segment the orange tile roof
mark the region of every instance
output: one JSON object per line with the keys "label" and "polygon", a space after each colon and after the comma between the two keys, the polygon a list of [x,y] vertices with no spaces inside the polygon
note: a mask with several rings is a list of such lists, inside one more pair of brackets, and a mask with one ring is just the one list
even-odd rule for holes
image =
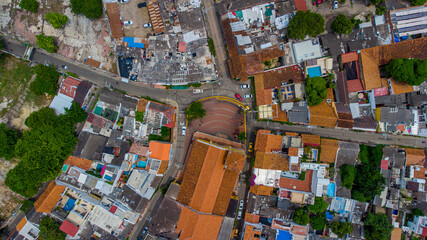
{"label": "orange tile roof", "polygon": [[255,230],[254,231],[255,227],[251,225],[246,225],[245,230],[244,240],[258,240],[260,239],[261,233],[259,230]]}
{"label": "orange tile roof", "polygon": [[341,61],[343,64],[345,63],[354,62],[352,61],[357,61],[359,58],[359,54],[356,52],[351,52],[343,54],[341,56]]}
{"label": "orange tile roof", "polygon": [[421,179],[425,179],[426,176],[425,175],[426,169],[424,167],[418,166],[420,167],[416,167],[420,170],[415,169],[414,174],[414,178]]}
{"label": "orange tile roof", "polygon": [[146,106],[148,105],[149,101],[147,99],[141,98],[139,100],[136,109],[137,107],[137,111],[144,112],[145,112]]}
{"label": "orange tile roof", "polygon": [[391,238],[389,239],[394,240],[401,240],[402,234],[402,229],[400,228],[394,228],[391,233]]}
{"label": "orange tile roof", "polygon": [[282,83],[288,83],[292,80],[293,83],[302,83],[304,79],[303,71],[298,65],[294,65],[292,66],[287,66],[281,67],[266,71],[263,74],[264,88],[267,89],[278,88],[282,86]]}
{"label": "orange tile roof", "polygon": [[299,148],[289,147],[288,151],[288,155],[291,156],[293,156],[298,157],[299,153],[298,155],[299,149],[297,149]]}
{"label": "orange tile roof", "polygon": [[294,190],[306,192],[311,192],[311,188],[313,171],[312,170],[308,170],[306,173],[304,181],[288,178],[281,178],[280,181],[279,185],[282,189],[283,188],[291,190]]}
{"label": "orange tile roof", "polygon": [[407,166],[412,165],[418,165],[416,164],[422,165],[426,157],[423,149],[417,149],[409,148],[405,148],[406,156],[406,164]]}
{"label": "orange tile roof", "polygon": [[280,106],[278,104],[274,104],[273,106],[272,104],[273,116],[274,116],[273,119],[275,121],[288,122],[287,114],[286,111],[281,111]]}
{"label": "orange tile roof", "polygon": [[309,230],[307,226],[293,225],[292,225],[290,230],[291,234],[294,234],[303,236],[307,236]]}
{"label": "orange tile roof", "polygon": [[427,38],[425,37],[423,38],[419,38],[412,40],[402,41],[402,42],[383,45],[371,48],[362,49],[360,54],[361,60],[362,69],[363,77],[363,81],[365,89],[369,90],[377,88],[383,87],[380,78],[380,72],[379,67],[388,64],[392,59],[397,58],[417,58],[422,60],[427,59]]}
{"label": "orange tile roof", "polygon": [[168,167],[168,161],[161,161],[161,162],[160,166],[157,172],[157,174],[164,174]]}
{"label": "orange tile roof", "polygon": [[338,144],[338,140],[322,138],[321,141],[320,161],[321,162],[330,163],[334,163],[336,158],[337,152],[339,148]]}
{"label": "orange tile roof", "polygon": [[274,170],[289,171],[289,160],[285,157],[279,154],[273,153],[266,153],[258,151],[257,151],[255,155],[255,159],[254,168],[256,168]]}
{"label": "orange tile roof", "polygon": [[106,5],[107,15],[109,19],[109,21],[111,32],[111,36],[116,39],[124,37],[121,24],[120,16],[117,3],[107,3]]}
{"label": "orange tile roof", "polygon": [[250,192],[251,192],[257,195],[271,196],[273,193],[273,187],[257,185],[255,185],[250,187]]}
{"label": "orange tile roof", "polygon": [[260,215],[258,215],[252,214],[247,212],[245,215],[245,221],[252,223],[259,223]]}
{"label": "orange tile roof", "polygon": [[275,135],[270,133],[262,132],[258,131],[255,143],[255,147],[254,150],[263,152],[268,153],[279,150],[281,151],[282,147],[282,138],[284,138],[280,135]]}
{"label": "orange tile roof", "polygon": [[332,106],[325,102],[322,102],[321,104],[314,106],[309,106],[310,117],[309,124],[310,125],[320,126],[325,127],[329,127],[333,128],[336,125],[338,118]]}
{"label": "orange tile roof", "polygon": [[161,16],[159,7],[158,3],[152,2],[150,2],[147,6],[149,14],[153,29],[155,35],[156,34],[160,34],[165,32],[165,27]]}
{"label": "orange tile roof", "polygon": [[149,156],[150,158],[154,158],[163,161],[169,161],[170,154],[171,150],[171,144],[169,143],[165,143],[154,141],[150,141],[149,146],[150,155]]}
{"label": "orange tile roof", "polygon": [[306,11],[308,9],[306,4],[305,0],[294,0],[294,3],[297,11]]}
{"label": "orange tile roof", "polygon": [[222,223],[223,217],[211,215],[203,214],[199,214],[193,211],[186,207],[183,207],[181,214],[176,227],[176,232],[180,234],[180,239],[205,240],[211,239],[216,240],[218,236]]}
{"label": "orange tile roof", "polygon": [[397,81],[392,78],[390,78],[391,86],[395,95],[400,94],[412,92],[414,91],[414,87],[406,83]]}
{"label": "orange tile roof", "polygon": [[27,222],[27,219],[25,215],[17,225],[16,228],[19,233],[22,229],[23,229]]}
{"label": "orange tile roof", "polygon": [[85,62],[85,64],[89,65],[96,68],[100,68],[101,64],[101,62],[95,60],[90,58],[87,58]]}
{"label": "orange tile roof", "polygon": [[82,169],[86,170],[90,170],[91,167],[93,163],[93,161],[82,158],[80,158],[73,156],[69,156],[65,162],[66,165],[75,166]]}
{"label": "orange tile roof", "polygon": [[320,136],[316,135],[306,134],[301,134],[302,139],[302,143],[305,145],[318,146],[322,145],[321,144]]}
{"label": "orange tile roof", "polygon": [[61,195],[65,189],[67,187],[59,185],[56,185],[55,181],[51,181],[45,190],[35,202],[34,205],[36,211],[39,212],[50,213],[60,199],[62,195]]}
{"label": "orange tile roof", "polygon": [[[233,191],[239,175],[243,167],[246,157],[242,151],[241,153],[233,149],[229,149],[211,144],[202,140],[195,139],[190,147],[190,152],[185,169],[183,180],[176,200],[200,212],[217,214],[220,215],[225,215],[231,195]],[[227,168],[225,163],[228,163]]]}
{"label": "orange tile roof", "polygon": [[285,135],[288,136],[299,136],[299,133],[290,132],[286,132]]}

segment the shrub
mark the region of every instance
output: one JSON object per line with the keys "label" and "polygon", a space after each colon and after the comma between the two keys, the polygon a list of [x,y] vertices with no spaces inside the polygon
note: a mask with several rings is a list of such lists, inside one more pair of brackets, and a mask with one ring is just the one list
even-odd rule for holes
{"label": "shrub", "polygon": [[54,40],[52,36],[45,36],[43,33],[36,36],[37,40],[37,45],[41,48],[42,48],[51,53],[53,53],[57,50],[57,46],[54,44]]}
{"label": "shrub", "polygon": [[103,12],[103,7],[102,0],[70,0],[72,11],[73,13],[78,14],[82,14],[86,16],[87,18],[92,19],[97,19],[101,17]]}
{"label": "shrub", "polygon": [[332,30],[339,34],[343,34],[347,35],[351,33],[353,31],[354,25],[351,20],[346,17],[345,15],[341,14],[339,14],[334,20],[331,25]]}
{"label": "shrub", "polygon": [[23,9],[30,11],[34,13],[37,13],[39,5],[38,1],[36,0],[21,0],[19,4],[19,8],[20,7]]}
{"label": "shrub", "polygon": [[57,12],[52,12],[54,13],[47,13],[45,17],[48,22],[56,29],[60,29],[61,28],[68,22],[69,18],[65,15],[61,14]]}

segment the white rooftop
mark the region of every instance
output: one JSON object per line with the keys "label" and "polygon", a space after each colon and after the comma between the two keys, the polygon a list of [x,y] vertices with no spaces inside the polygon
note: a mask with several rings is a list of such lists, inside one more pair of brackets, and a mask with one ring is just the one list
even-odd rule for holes
{"label": "white rooftop", "polygon": [[312,39],[301,42],[295,43],[292,45],[295,58],[296,63],[300,63],[310,59],[314,59],[322,57],[322,53],[320,44],[317,38],[316,39]]}
{"label": "white rooftop", "polygon": [[69,109],[71,107],[73,100],[74,99],[70,97],[60,93],[58,93],[58,95],[54,97],[54,98],[49,107],[55,110],[56,115],[65,114],[65,108]]}

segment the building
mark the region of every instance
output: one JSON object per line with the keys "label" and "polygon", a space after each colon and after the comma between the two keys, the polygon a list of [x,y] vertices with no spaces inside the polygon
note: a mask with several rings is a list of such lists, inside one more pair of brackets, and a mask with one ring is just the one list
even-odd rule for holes
{"label": "building", "polygon": [[390,12],[390,27],[392,30],[392,35],[394,42],[398,42],[403,41],[408,39],[412,39],[413,36],[418,36],[425,37],[427,32],[427,27],[425,24],[425,18],[427,15],[427,8],[424,4],[423,6],[416,6],[407,8],[392,10]]}
{"label": "building", "polygon": [[40,196],[34,203],[35,210],[38,212],[49,213],[52,211],[61,197],[66,187],[65,186],[57,185],[55,181],[51,181],[45,190]]}
{"label": "building", "polygon": [[57,115],[66,113],[65,112],[64,108],[70,109],[73,101],[77,103],[82,107],[87,104],[85,100],[92,87],[90,83],[83,82],[75,78],[69,76],[64,80],[62,81],[59,92],[54,98],[49,107],[55,110],[55,112]]}
{"label": "building", "polygon": [[[300,42],[294,43],[292,46],[295,59],[296,63],[301,63],[308,60],[313,59],[317,59],[323,57],[322,53],[321,46],[318,39],[316,38],[317,39],[312,39]],[[325,67],[326,69],[328,64],[326,64]],[[331,64],[330,61],[329,59],[329,64]]]}

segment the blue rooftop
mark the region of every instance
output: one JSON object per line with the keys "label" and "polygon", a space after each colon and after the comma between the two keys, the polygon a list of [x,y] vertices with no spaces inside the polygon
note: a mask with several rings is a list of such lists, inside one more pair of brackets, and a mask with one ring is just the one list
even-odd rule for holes
{"label": "blue rooftop", "polygon": [[144,48],[144,44],[142,43],[135,43],[134,41],[134,37],[124,37],[124,42],[127,42],[128,43],[128,47],[143,48]]}
{"label": "blue rooftop", "polygon": [[276,240],[292,240],[292,234],[290,232],[282,230],[280,230],[279,228],[278,233],[276,237]]}

